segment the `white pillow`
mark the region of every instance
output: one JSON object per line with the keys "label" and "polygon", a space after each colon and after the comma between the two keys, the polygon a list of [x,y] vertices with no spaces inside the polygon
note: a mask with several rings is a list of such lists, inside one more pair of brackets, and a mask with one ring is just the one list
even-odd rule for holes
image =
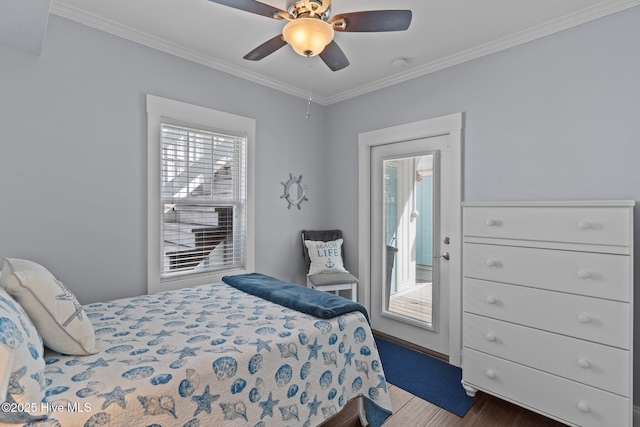
{"label": "white pillow", "polygon": [[93,327],[83,308],[69,289],[52,275],[46,268],[34,262],[17,259],[5,259],[3,270],[0,279],[0,286],[6,289],[25,310],[40,334],[45,345],[51,349],[60,353],[70,355],[85,355],[98,353],[95,347],[95,335]]}
{"label": "white pillow", "polygon": [[339,272],[348,272],[344,267],[342,257],[342,249],[343,239],[336,239],[338,240],[328,242],[307,240],[305,242],[311,262],[310,268],[308,274]]}
{"label": "white pillow", "polygon": [[17,403],[16,408],[20,411],[0,411],[0,423],[18,423],[23,424],[35,419],[44,418],[47,412],[40,403],[44,397],[45,377],[44,378],[45,365],[43,354],[43,345],[36,329],[23,309],[4,289],[0,288],[0,377],[2,381],[0,393],[0,402]]}

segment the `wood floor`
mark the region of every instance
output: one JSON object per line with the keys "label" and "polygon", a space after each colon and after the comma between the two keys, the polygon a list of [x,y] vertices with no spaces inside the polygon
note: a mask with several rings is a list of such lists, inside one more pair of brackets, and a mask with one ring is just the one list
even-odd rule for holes
{"label": "wood floor", "polygon": [[[467,414],[462,418],[390,384],[389,389],[394,414],[384,423],[384,427],[567,427],[563,424],[555,421],[484,393],[478,392],[471,408]],[[322,424],[322,427],[360,427],[357,400],[348,403],[344,410],[329,420]]]}

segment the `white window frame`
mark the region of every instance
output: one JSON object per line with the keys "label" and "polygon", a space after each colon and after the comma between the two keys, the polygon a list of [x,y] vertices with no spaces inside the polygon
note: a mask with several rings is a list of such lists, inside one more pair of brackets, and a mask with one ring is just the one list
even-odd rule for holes
{"label": "white window frame", "polygon": [[[153,293],[218,282],[225,275],[253,272],[255,267],[255,206],[254,202],[255,138],[255,119],[245,117],[208,108],[185,103],[148,94],[146,98],[147,109],[147,171],[148,175],[147,226],[148,243],[147,254],[147,292]],[[243,268],[234,268],[205,272],[183,276],[161,278],[162,255],[162,245],[161,172],[161,126],[162,122],[214,130],[223,133],[246,136],[246,221],[245,264]]]}

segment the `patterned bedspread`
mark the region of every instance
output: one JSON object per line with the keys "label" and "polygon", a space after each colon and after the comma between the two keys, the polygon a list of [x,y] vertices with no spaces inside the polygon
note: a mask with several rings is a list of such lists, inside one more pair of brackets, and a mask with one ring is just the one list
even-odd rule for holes
{"label": "patterned bedspread", "polygon": [[277,305],[221,284],[212,285],[88,305],[85,309],[95,328],[100,353],[91,356],[73,357],[51,352],[46,353],[46,401],[51,413],[50,418],[38,425],[70,427],[77,426],[252,426],[316,426],[339,411],[351,399],[361,395],[370,401],[366,405],[384,419],[392,411],[384,374],[368,323],[362,313],[349,313],[333,319],[324,320]]}

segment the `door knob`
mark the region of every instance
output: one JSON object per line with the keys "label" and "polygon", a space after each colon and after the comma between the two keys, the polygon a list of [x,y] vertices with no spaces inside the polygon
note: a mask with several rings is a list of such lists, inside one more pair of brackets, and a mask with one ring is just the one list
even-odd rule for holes
{"label": "door knob", "polygon": [[449,260],[450,258],[450,256],[448,252],[444,252],[446,253],[443,253],[442,258],[446,259],[444,260]]}

